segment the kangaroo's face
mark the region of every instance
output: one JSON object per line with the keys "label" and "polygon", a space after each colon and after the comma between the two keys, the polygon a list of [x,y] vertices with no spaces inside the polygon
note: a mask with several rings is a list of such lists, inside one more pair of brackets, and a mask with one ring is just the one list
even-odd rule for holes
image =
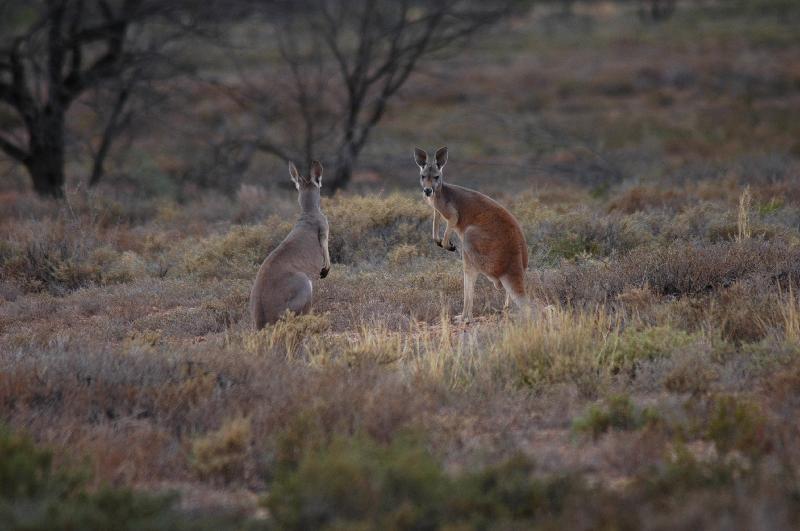
{"label": "kangaroo's face", "polygon": [[436,153],[434,158],[429,157],[424,150],[417,148],[414,149],[414,159],[420,170],[420,182],[423,193],[428,199],[440,190],[443,180],[443,175],[442,170],[447,161],[447,156],[448,152],[446,147],[441,147]]}

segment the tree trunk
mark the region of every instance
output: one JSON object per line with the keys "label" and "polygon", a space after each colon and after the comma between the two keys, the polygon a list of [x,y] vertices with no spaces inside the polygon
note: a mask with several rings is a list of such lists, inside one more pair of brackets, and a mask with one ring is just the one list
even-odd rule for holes
{"label": "tree trunk", "polygon": [[42,151],[40,152],[34,152],[31,156],[31,161],[27,164],[27,168],[32,178],[34,189],[39,195],[47,197],[60,198],[64,196],[64,180],[63,165],[57,162],[57,158],[51,153]]}
{"label": "tree trunk", "polygon": [[46,109],[42,117],[37,122],[36,130],[31,132],[29,157],[25,164],[32,178],[35,191],[40,195],[49,197],[60,198],[64,196],[64,117],[63,112]]}
{"label": "tree trunk", "polygon": [[346,145],[341,149],[332,178],[324,180],[323,190],[326,195],[333,195],[337,190],[345,188],[351,181],[353,164],[358,154],[357,148],[353,145]]}
{"label": "tree trunk", "polygon": [[341,164],[336,167],[332,179],[328,179],[323,187],[323,191],[328,195],[333,195],[337,190],[345,188],[351,179],[352,173],[352,167],[348,164]]}

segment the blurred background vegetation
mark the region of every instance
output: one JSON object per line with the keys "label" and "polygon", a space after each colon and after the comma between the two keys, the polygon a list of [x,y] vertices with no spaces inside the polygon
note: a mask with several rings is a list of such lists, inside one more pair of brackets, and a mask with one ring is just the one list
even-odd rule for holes
{"label": "blurred background vegetation", "polygon": [[42,195],[61,195],[62,183],[77,190],[100,184],[117,193],[184,198],[206,188],[232,196],[245,184],[271,189],[285,182],[285,159],[305,163],[314,156],[326,163],[326,191],[404,188],[415,184],[408,154],[413,144],[451,146],[451,177],[465,184],[501,189],[556,181],[591,185],[598,194],[623,181],[686,182],[725,172],[776,177],[790,171],[798,156],[798,68],[796,59],[798,9],[795,2],[778,0],[497,1],[481,2],[446,0],[386,2],[176,1],[24,2],[5,0],[0,6],[0,119],[1,186],[8,192],[33,187]]}

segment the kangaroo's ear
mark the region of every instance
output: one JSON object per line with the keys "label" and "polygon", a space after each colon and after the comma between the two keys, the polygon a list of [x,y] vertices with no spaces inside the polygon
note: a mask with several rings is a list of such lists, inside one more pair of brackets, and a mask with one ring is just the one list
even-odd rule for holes
{"label": "kangaroo's ear", "polygon": [[422,168],[426,165],[428,158],[427,153],[423,150],[415,146],[414,151],[414,159],[416,164]]}
{"label": "kangaroo's ear", "polygon": [[314,159],[311,164],[310,172],[311,180],[317,187],[321,187],[321,180],[323,172],[323,168],[322,163]]}
{"label": "kangaroo's ear", "polygon": [[435,155],[436,163],[439,169],[442,169],[445,165],[448,159],[448,147],[442,147],[437,150]]}
{"label": "kangaroo's ear", "polygon": [[300,189],[300,178],[299,173],[296,167],[292,161],[289,161],[289,171],[292,182],[293,182],[298,190]]}

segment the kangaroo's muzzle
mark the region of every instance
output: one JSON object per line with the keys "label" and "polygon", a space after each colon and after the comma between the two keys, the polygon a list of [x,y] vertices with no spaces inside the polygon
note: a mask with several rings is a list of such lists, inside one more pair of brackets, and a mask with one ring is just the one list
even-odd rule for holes
{"label": "kangaroo's muzzle", "polygon": [[427,187],[423,189],[425,196],[430,197],[432,194],[434,189]]}

